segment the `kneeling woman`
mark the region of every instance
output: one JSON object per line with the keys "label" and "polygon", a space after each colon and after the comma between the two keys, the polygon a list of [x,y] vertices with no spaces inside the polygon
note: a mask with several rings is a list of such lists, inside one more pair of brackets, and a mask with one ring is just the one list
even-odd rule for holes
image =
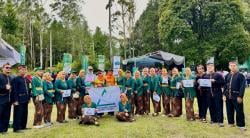
{"label": "kneeling woman", "polygon": [[120,121],[127,122],[131,122],[135,121],[131,116],[131,106],[129,102],[128,103],[128,99],[126,95],[127,94],[122,93],[120,96],[119,108],[119,112],[117,113],[116,118]]}
{"label": "kneeling woman", "polygon": [[[89,95],[85,95],[87,96],[84,96],[84,104],[82,106],[82,117],[80,122],[79,123],[79,124],[90,125],[94,125],[99,126],[99,122],[98,122],[96,117],[95,117],[97,109],[96,108],[96,104],[93,102],[92,101],[90,96]],[[89,115],[86,110],[88,109],[93,109],[94,111],[95,112],[91,112]]]}

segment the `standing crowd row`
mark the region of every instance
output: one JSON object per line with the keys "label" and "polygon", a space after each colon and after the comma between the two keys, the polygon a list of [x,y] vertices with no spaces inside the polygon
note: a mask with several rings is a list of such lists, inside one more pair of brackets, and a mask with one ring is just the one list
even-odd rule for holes
{"label": "standing crowd row", "polygon": [[[50,73],[45,72],[40,68],[35,68],[35,74],[32,78],[27,76],[27,67],[23,65],[18,66],[19,74],[15,77],[11,77],[11,65],[7,63],[2,68],[3,73],[0,74],[0,133],[5,134],[8,130],[11,110],[11,106],[14,105],[13,131],[19,133],[26,129],[28,114],[28,104],[31,98],[34,104],[35,108],[34,120],[33,124],[34,128],[44,128],[43,120],[46,126],[52,126],[51,115],[54,103],[57,109],[57,117],[56,121],[59,123],[67,123],[65,116],[66,109],[68,106],[68,119],[80,119],[79,124],[90,124],[99,125],[97,119],[104,115],[98,112],[98,105],[92,101],[87,91],[92,87],[98,87],[119,86],[121,91],[119,106],[119,110],[115,117],[120,121],[127,121],[131,122],[135,121],[134,116],[147,115],[150,113],[150,100],[153,104],[153,116],[158,116],[161,112],[161,107],[163,107],[163,116],[174,117],[180,117],[182,114],[182,98],[185,102],[186,118],[189,122],[198,119],[204,123],[207,123],[207,109],[210,112],[211,124],[216,123],[223,128],[223,100],[225,100],[229,127],[233,127],[235,123],[234,115],[236,110],[236,124],[242,131],[246,130],[245,125],[245,120],[243,108],[243,100],[246,82],[244,75],[238,72],[237,62],[233,61],[229,63],[230,72],[224,77],[219,73],[215,72],[215,68],[213,62],[206,65],[207,72],[202,65],[197,66],[197,71],[195,76],[189,67],[185,68],[185,72],[181,73],[175,68],[168,72],[166,68],[162,68],[161,73],[156,72],[155,68],[145,68],[141,71],[136,71],[133,76],[130,71],[123,72],[122,70],[118,70],[118,77],[115,77],[112,70],[108,70],[105,76],[102,71],[98,71],[96,75],[93,72],[93,68],[90,66],[87,73],[83,70],[78,73],[73,71],[68,75],[63,71],[59,72],[54,80]],[[195,97],[197,97],[199,113],[195,115],[193,105]],[[93,115],[86,115],[84,110],[88,108],[94,108],[96,113]],[[108,112],[109,115],[114,116],[114,112]],[[207,86],[202,83],[206,82]],[[68,95],[68,90],[71,93]]]}

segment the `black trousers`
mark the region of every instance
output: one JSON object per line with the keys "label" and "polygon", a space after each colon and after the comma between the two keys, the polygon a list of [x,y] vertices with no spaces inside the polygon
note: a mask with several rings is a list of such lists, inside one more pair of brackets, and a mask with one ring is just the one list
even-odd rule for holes
{"label": "black trousers", "polygon": [[229,124],[233,124],[235,123],[234,116],[235,110],[236,112],[236,125],[239,127],[244,127],[245,125],[245,118],[244,114],[243,103],[239,103],[237,102],[237,98],[232,98],[234,99],[227,99],[226,102],[227,113],[228,121]]}
{"label": "black trousers", "polygon": [[0,133],[3,132],[7,132],[8,130],[10,117],[11,107],[11,103],[3,103],[5,104],[0,104]]}
{"label": "black trousers", "polygon": [[219,93],[217,93],[212,96],[211,96],[209,109],[210,113],[211,121],[215,123],[223,123],[223,103],[222,94],[218,92]]}
{"label": "black trousers", "polygon": [[14,112],[13,127],[13,131],[22,130],[26,128],[28,115],[28,102],[24,103],[19,103],[19,105],[15,106],[14,107]]}
{"label": "black trousers", "polygon": [[206,119],[207,111],[209,107],[210,103],[211,96],[210,92],[204,91],[199,95],[198,101],[199,109],[199,117],[202,119]]}

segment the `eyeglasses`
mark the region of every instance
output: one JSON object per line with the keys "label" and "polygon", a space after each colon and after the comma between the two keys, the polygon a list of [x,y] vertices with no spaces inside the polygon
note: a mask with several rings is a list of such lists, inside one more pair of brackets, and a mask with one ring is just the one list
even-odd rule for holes
{"label": "eyeglasses", "polygon": [[11,67],[5,67],[5,69],[11,69]]}

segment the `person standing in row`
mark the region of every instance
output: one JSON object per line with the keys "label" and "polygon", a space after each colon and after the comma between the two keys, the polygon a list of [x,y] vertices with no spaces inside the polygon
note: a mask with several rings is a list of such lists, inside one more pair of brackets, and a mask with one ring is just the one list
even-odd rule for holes
{"label": "person standing in row", "polygon": [[177,68],[173,68],[172,71],[172,75],[170,83],[170,87],[173,94],[173,99],[171,101],[172,106],[173,104],[172,108],[173,106],[171,113],[170,112],[169,117],[178,117],[182,115],[182,100],[181,83],[181,78],[179,72]]}
{"label": "person standing in row", "polygon": [[119,87],[121,91],[121,93],[125,91],[125,87],[124,86],[126,78],[125,77],[123,73],[123,71],[124,70],[120,69],[118,71],[118,77],[116,78],[116,82]]}
{"label": "person standing in row", "polygon": [[[161,94],[159,82],[159,78],[156,73],[155,70],[155,68],[151,68],[150,71],[150,81],[149,85],[151,94],[151,99],[153,104],[154,110],[153,116],[158,116],[161,111],[161,97],[160,99]],[[158,100],[157,100],[153,97],[159,97]]]}
{"label": "person standing in row", "polygon": [[172,94],[170,87],[170,79],[168,75],[167,69],[165,68],[162,69],[162,74],[160,78],[160,86],[162,94],[163,107],[164,111],[164,115],[169,115],[171,110],[170,109],[170,100],[173,95]]}
{"label": "person standing in row", "polygon": [[201,120],[204,124],[206,121],[206,112],[207,108],[205,107],[208,107],[206,99],[206,92],[204,92],[204,89],[200,86],[199,81],[199,80],[204,78],[205,74],[204,66],[202,65],[198,65],[197,68],[196,83],[195,82],[196,89],[196,93],[198,105],[199,116],[200,122]]}
{"label": "person standing in row", "polygon": [[33,124],[34,128],[41,128],[43,127],[42,122],[44,112],[43,103],[42,103],[44,99],[43,82],[42,80],[43,72],[42,68],[35,68],[34,72],[35,71],[36,73],[34,77],[33,75],[32,82],[32,92],[33,100],[35,107],[34,123]]}
{"label": "person standing in row", "polygon": [[18,67],[19,73],[19,75],[13,79],[12,84],[12,88],[13,102],[14,106],[13,131],[17,133],[21,132],[26,129],[28,114],[28,104],[30,100],[30,91],[28,81],[25,76],[27,71],[27,67],[25,65],[21,65]]}
{"label": "person standing in row", "polygon": [[185,103],[186,113],[186,117],[188,121],[193,121],[195,120],[194,113],[193,102],[194,104],[194,98],[196,97],[196,93],[194,85],[195,83],[195,77],[193,76],[192,75],[191,69],[188,66],[185,70],[185,73],[182,79],[182,82],[184,90]]}
{"label": "person standing in row", "polygon": [[224,84],[224,79],[222,75],[218,73],[215,72],[214,64],[212,63],[208,63],[207,66],[207,73],[204,77],[204,79],[207,79],[211,81],[211,87],[208,87],[204,90],[211,94],[206,97],[207,98],[208,98],[209,111],[210,111],[211,122],[210,122],[211,124],[218,123],[219,127],[224,127],[223,120],[223,107],[222,92],[222,88]]}
{"label": "person standing in row", "polygon": [[7,133],[9,124],[11,109],[11,76],[10,78],[11,70],[11,65],[8,63],[7,63],[2,66],[2,72],[4,72],[0,74],[0,133],[5,134]]}
{"label": "person standing in row", "polygon": [[149,85],[150,81],[149,70],[148,68],[144,68],[143,71],[142,75],[143,87],[142,86],[143,92],[143,101],[144,107],[143,105],[144,109],[144,112],[147,116],[150,112],[150,89]]}
{"label": "person standing in row", "polygon": [[245,125],[245,119],[243,103],[243,99],[245,91],[246,83],[246,82],[245,78],[243,74],[239,73],[236,61],[232,61],[229,63],[229,67],[231,72],[225,76],[225,85],[223,95],[224,95],[223,98],[226,102],[226,106],[227,112],[228,123],[230,127],[233,127],[235,123],[234,116],[235,110],[236,112],[236,125],[241,129],[239,130],[244,131],[246,130]]}
{"label": "person standing in row", "polygon": [[43,85],[44,95],[45,99],[43,103],[44,111],[44,122],[46,126],[50,126],[52,125],[51,118],[52,109],[53,109],[54,100],[53,100],[55,96],[55,91],[54,86],[52,80],[53,82],[53,79],[50,74],[51,73],[45,73],[43,76]]}
{"label": "person standing in row", "polygon": [[[111,86],[115,86],[116,84],[115,75],[114,77],[113,70],[111,69],[109,69],[105,78],[105,83],[106,85],[104,86],[108,87]],[[109,112],[107,113],[111,116],[114,116],[114,112]]]}
{"label": "person standing in row", "polygon": [[[85,78],[85,85],[87,90],[91,87],[94,87],[94,82],[95,84],[96,77],[94,73],[93,67],[91,66],[89,66],[88,69],[88,71]],[[88,94],[88,91],[86,91],[87,92]]]}
{"label": "person standing in row", "polygon": [[71,91],[71,94],[69,98],[68,99],[68,118],[71,119],[76,119],[77,117],[77,113],[76,115],[77,109],[77,105],[75,101],[74,95],[75,95],[77,91],[76,90],[76,72],[74,71],[72,71],[68,80],[67,81],[68,89],[72,90]]}
{"label": "person standing in row", "polygon": [[143,101],[143,91],[142,86],[143,88],[143,82],[140,76],[140,72],[138,71],[136,71],[135,74],[135,92],[134,90],[135,98],[136,103],[137,101],[136,106],[136,114],[138,115],[142,115],[144,114]]}
{"label": "person standing in row", "polygon": [[128,99],[128,101],[131,105],[131,112],[130,112],[133,117],[134,115],[134,103],[135,105],[134,100],[134,95],[133,95],[135,87],[134,84],[135,84],[134,80],[131,76],[131,72],[130,71],[126,71],[126,75],[125,86],[125,92],[124,92],[126,95]]}
{"label": "person standing in row", "polygon": [[62,123],[67,123],[66,119],[65,121],[65,116],[66,106],[67,102],[68,102],[66,97],[64,97],[64,94],[68,88],[67,83],[65,79],[66,73],[63,71],[62,71],[58,73],[57,78],[54,85],[55,87],[55,97],[57,108],[57,122]]}
{"label": "person standing in row", "polygon": [[[85,86],[86,88],[85,81],[85,72],[84,70],[80,70],[80,71],[77,78],[76,79],[76,88],[77,92],[76,93],[75,102],[77,109],[77,116],[80,117],[82,116],[82,106],[84,103],[84,96],[86,95],[86,91]],[[80,96],[79,97],[79,98],[76,97]]]}

